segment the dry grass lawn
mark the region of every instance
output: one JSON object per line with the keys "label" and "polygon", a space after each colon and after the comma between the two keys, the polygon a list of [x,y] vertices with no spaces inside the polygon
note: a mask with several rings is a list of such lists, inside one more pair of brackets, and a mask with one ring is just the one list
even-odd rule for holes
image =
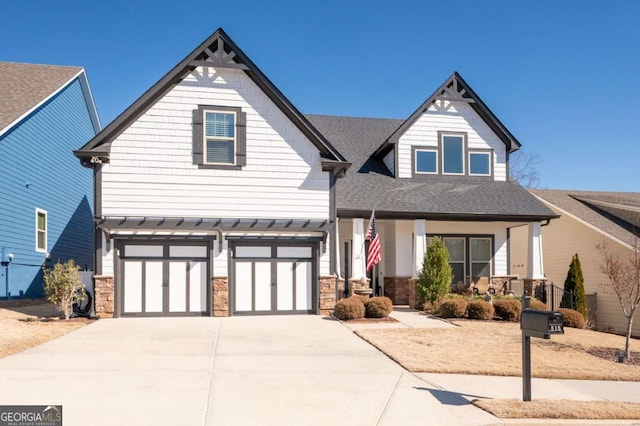
{"label": "dry grass lawn", "polygon": [[68,321],[58,319],[58,315],[55,306],[40,299],[21,299],[0,302],[0,338],[0,358],[5,357],[43,343],[88,324],[91,321],[83,318],[74,318]]}
{"label": "dry grass lawn", "polygon": [[[508,376],[521,376],[521,356],[522,342],[519,324],[490,321],[466,321],[455,321],[457,328],[419,329],[373,329],[355,331],[358,335],[378,348],[411,372],[421,372]],[[591,355],[587,351],[593,348],[624,348],[624,337],[596,331],[565,328],[565,335],[553,335],[549,341],[532,337],[532,376],[542,378],[640,381],[640,367],[632,365],[613,362]],[[640,351],[640,341],[632,339],[631,351]]]}
{"label": "dry grass lawn", "polygon": [[526,402],[514,399],[501,399],[497,400],[474,400],[472,404],[500,418],[531,419],[541,418],[546,419],[557,419],[622,420],[633,420],[640,419],[640,404],[636,403],[605,401],[546,400],[537,400]]}

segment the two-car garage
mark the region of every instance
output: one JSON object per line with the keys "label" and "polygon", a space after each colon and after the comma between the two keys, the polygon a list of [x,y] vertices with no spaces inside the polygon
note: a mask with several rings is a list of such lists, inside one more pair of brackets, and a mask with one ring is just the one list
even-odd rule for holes
{"label": "two-car garage", "polygon": [[[165,240],[125,239],[116,244],[116,305],[121,316],[163,316],[210,315],[213,296],[211,282],[215,272],[213,266],[216,240]],[[306,313],[315,313],[317,304],[318,244],[310,241],[297,242],[293,241],[231,240],[227,254],[228,274],[228,306],[230,315]]]}

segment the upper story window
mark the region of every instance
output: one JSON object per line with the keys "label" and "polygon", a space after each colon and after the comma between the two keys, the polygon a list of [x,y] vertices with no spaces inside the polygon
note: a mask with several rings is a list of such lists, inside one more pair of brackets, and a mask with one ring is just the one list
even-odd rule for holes
{"label": "upper story window", "polygon": [[434,174],[438,173],[438,153],[436,149],[416,149],[415,154],[415,169],[416,173],[423,174]]}
{"label": "upper story window", "polygon": [[483,152],[479,152],[469,151],[469,175],[487,176],[491,176],[491,152],[487,151]]}
{"label": "upper story window", "polygon": [[236,120],[236,112],[231,112],[227,113],[218,111],[212,111],[204,110],[204,142],[203,151],[207,154],[204,156],[205,164],[235,164],[236,138],[235,124]]}
{"label": "upper story window", "polygon": [[193,111],[193,163],[200,168],[223,169],[240,169],[246,165],[246,113],[240,108],[234,107],[201,105]]}
{"label": "upper story window", "polygon": [[47,212],[43,210],[36,208],[35,238],[36,242],[35,249],[38,252],[47,253],[47,232],[48,228],[47,217]]}
{"label": "upper story window", "polygon": [[493,150],[485,148],[469,148],[467,134],[463,132],[438,132],[438,146],[412,146],[413,175],[437,175],[455,179],[464,179],[468,177],[493,177]]}
{"label": "upper story window", "polygon": [[443,170],[443,174],[456,174],[461,175],[465,173],[465,163],[464,159],[465,143],[465,137],[461,135],[450,135],[444,134],[441,139]]}

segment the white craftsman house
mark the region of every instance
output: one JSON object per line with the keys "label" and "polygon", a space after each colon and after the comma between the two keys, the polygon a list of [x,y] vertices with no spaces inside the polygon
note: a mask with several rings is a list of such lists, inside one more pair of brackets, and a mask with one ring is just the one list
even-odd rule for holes
{"label": "white craftsman house", "polygon": [[96,312],[102,316],[229,315],[256,313],[315,313],[333,306],[336,292],[331,243],[335,227],[335,181],[350,166],[343,157],[297,110],[220,28],[185,58],[85,146],[75,152],[84,165],[95,170],[96,276]]}
{"label": "white craftsman house", "polygon": [[[408,303],[409,280],[416,277],[430,236],[441,235],[449,249],[455,284],[469,285],[482,276],[497,282],[509,274],[509,230],[515,226],[528,226],[530,231],[528,255],[531,267],[526,279],[543,278],[540,223],[557,216],[522,187],[507,180],[509,154],[521,146],[456,72],[407,120],[393,120],[302,115],[220,28],[185,58],[86,145],[75,153],[84,165],[95,170],[95,311],[102,316],[232,315],[282,313],[316,313],[328,311],[344,292],[355,285],[372,287],[376,293],[389,295],[396,303]],[[366,234],[367,220],[375,208],[384,255],[371,282],[365,278]]]}
{"label": "white craftsman house", "polygon": [[[442,237],[448,250],[454,276],[452,289],[467,290],[483,277],[497,291],[503,290],[511,277],[508,260],[510,231],[514,227],[527,227],[529,231],[528,246],[524,256],[529,258],[529,270],[521,278],[530,292],[535,282],[544,278],[542,252],[541,225],[557,215],[520,186],[508,179],[509,155],[520,148],[520,144],[474,92],[458,73],[454,73],[406,120],[309,116],[310,120],[353,165],[345,177],[337,182],[337,211],[339,223],[340,275],[352,285],[371,286],[376,294],[385,294],[397,304],[409,303],[411,294],[410,280],[419,274],[426,248],[432,235]],[[375,210],[377,227],[382,243],[382,262],[368,276],[370,283],[364,283],[367,242],[365,238],[371,210]]]}

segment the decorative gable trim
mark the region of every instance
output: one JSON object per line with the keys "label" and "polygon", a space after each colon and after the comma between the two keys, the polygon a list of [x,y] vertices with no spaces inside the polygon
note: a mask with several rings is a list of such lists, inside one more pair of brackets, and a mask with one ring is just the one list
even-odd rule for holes
{"label": "decorative gable trim", "polygon": [[393,132],[379,148],[372,155],[381,157],[385,155],[394,148],[397,144],[400,138],[436,101],[441,100],[456,102],[463,102],[469,104],[474,110],[506,145],[508,153],[513,152],[519,149],[521,145],[518,141],[500,121],[480,98],[462,78],[458,72],[454,72],[413,114],[397,129]]}
{"label": "decorative gable trim", "polygon": [[322,158],[346,163],[345,159],[309,122],[228,36],[220,27],[207,39],[173,68],[97,135],[80,149],[73,152],[85,166],[91,166],[87,159],[95,155],[95,150],[101,154],[108,153],[110,149],[110,143],[161,98],[199,66],[207,66],[240,69],[244,71],[251,79],[319,150]]}

